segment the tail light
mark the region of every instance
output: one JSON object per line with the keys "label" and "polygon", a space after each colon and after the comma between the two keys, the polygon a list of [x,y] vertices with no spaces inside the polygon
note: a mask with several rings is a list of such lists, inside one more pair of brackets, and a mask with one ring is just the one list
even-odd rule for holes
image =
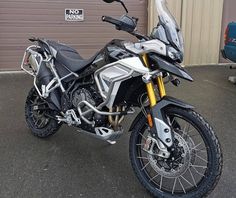
{"label": "tail light", "polygon": [[224,38],[224,42],[226,46],[229,42],[229,27],[228,25],[225,31]]}

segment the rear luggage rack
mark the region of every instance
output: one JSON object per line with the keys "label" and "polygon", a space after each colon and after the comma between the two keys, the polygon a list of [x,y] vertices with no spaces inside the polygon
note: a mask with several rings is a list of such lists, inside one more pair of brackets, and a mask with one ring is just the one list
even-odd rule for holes
{"label": "rear luggage rack", "polygon": [[41,54],[36,51],[36,50],[40,48],[40,47],[36,45],[32,45],[27,48],[24,54],[23,59],[21,65],[21,69],[32,76],[36,77],[40,68],[41,65],[43,61],[43,58]]}
{"label": "rear luggage rack", "polygon": [[[60,78],[56,70],[52,56],[48,56],[46,52],[44,52],[45,59],[40,53],[37,52],[38,49],[41,49],[41,47],[36,45],[33,45],[29,47],[25,51],[21,65],[21,69],[23,70],[30,75],[34,77],[34,85],[40,97],[47,98],[52,91],[59,87],[60,87],[61,91],[65,93],[65,89],[61,81],[73,75],[77,78],[79,76],[75,73],[70,71],[70,73]],[[50,69],[52,74],[52,78],[50,82],[49,83],[44,85],[44,84],[39,87],[38,88],[37,79],[40,70],[43,69],[44,66],[49,68]]]}

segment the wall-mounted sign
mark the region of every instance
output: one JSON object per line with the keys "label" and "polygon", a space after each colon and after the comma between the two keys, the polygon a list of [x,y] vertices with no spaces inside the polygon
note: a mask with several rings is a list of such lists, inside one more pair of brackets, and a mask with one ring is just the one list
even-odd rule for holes
{"label": "wall-mounted sign", "polygon": [[84,10],[82,9],[65,9],[65,20],[68,21],[84,21]]}

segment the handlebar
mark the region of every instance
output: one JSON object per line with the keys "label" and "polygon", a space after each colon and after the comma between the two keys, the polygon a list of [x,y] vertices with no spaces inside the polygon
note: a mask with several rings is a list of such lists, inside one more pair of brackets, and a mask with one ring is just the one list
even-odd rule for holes
{"label": "handlebar", "polygon": [[[134,36],[140,40],[145,39],[143,40],[148,40],[150,39],[146,36],[141,34],[134,30],[135,28],[132,26],[123,22],[123,21],[113,18],[109,16],[103,16],[102,19],[102,21],[110,23],[114,25],[115,25],[117,30],[122,30],[127,32]],[[136,21],[137,23],[137,19],[135,19]]]}

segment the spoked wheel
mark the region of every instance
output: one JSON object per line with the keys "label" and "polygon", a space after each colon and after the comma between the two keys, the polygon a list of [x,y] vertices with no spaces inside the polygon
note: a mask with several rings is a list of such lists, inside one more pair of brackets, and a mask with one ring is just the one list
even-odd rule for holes
{"label": "spoked wheel", "polygon": [[144,149],[149,146],[151,137],[147,123],[146,118],[142,116],[133,131],[130,140],[130,157],[132,166],[139,180],[146,189],[155,197],[166,197],[164,198],[179,197],[190,198],[194,197],[198,198],[203,197],[210,193],[215,187],[220,177],[222,169],[222,155],[220,146],[217,138],[209,124],[198,114],[195,111],[172,107],[165,110],[165,116],[173,131],[174,137],[173,147],[169,148],[170,156],[168,159],[163,158],[158,156],[158,147],[154,146],[151,154]]}
{"label": "spoked wheel", "polygon": [[58,122],[52,118],[54,113],[49,107],[47,103],[40,97],[34,87],[30,91],[26,101],[25,109],[25,113],[26,121],[33,134],[36,136],[43,138],[47,137],[57,132],[61,125]]}

